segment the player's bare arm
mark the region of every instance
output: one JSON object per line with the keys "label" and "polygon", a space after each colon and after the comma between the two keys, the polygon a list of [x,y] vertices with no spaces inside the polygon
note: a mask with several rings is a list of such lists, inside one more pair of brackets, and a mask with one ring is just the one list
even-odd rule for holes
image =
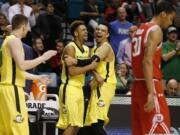
{"label": "player's bare arm", "polygon": [[25,78],[29,80],[38,80],[42,83],[47,85],[52,81],[50,80],[48,75],[37,75],[26,72],[25,73]]}
{"label": "player's bare arm", "polygon": [[[68,66],[68,70],[69,74],[73,76],[82,74],[87,72],[88,71],[92,70],[97,67],[97,65],[98,63],[94,61],[91,63],[92,64],[82,67],[78,67],[74,65],[69,66],[67,65]],[[71,46],[67,46],[63,49],[65,49],[63,55],[68,55],[73,58],[75,58],[75,49]]]}
{"label": "player's bare arm", "polygon": [[153,110],[153,109],[155,105],[154,106],[154,101],[153,97],[154,95],[154,91],[153,74],[153,59],[156,51],[157,45],[159,45],[161,43],[162,39],[162,32],[160,28],[158,27],[156,27],[156,29],[151,31],[148,36],[147,42],[145,48],[143,63],[142,63],[144,75],[145,80],[148,91],[147,103],[146,103],[144,107],[145,111],[149,112],[149,111]]}
{"label": "player's bare arm", "polygon": [[7,52],[15,61],[17,65],[21,70],[25,70],[32,69],[34,67],[35,67],[41,63],[47,60],[53,56],[56,55],[57,51],[55,51],[51,50],[46,52],[41,56],[33,60],[26,60],[24,59],[24,55],[20,53],[20,49],[21,50],[23,49],[21,40],[17,38],[14,38],[10,40],[8,44],[8,52]]}
{"label": "player's bare arm", "polygon": [[97,83],[101,85],[102,84],[103,84],[105,79],[95,71],[93,71],[93,76],[94,74],[95,79],[97,82]]}
{"label": "player's bare arm", "polygon": [[101,60],[107,61],[111,61],[113,57],[113,55],[108,55],[111,54],[112,51],[110,47],[109,48],[109,44],[108,46],[105,42],[105,44],[100,46],[100,47],[97,48],[95,55],[97,55],[100,59]]}

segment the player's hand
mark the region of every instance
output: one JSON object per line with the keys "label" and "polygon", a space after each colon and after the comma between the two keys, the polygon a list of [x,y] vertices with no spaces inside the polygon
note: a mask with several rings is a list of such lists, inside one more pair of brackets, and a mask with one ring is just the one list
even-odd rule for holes
{"label": "player's hand", "polygon": [[104,78],[102,78],[99,74],[96,78],[97,83],[101,85],[104,83]]}
{"label": "player's hand", "polygon": [[68,55],[64,55],[64,60],[67,66],[77,65],[75,64],[77,64],[77,60],[74,58]]}
{"label": "player's hand", "polygon": [[92,61],[90,65],[91,66],[91,70],[93,70],[97,68],[98,64],[97,59],[96,59]]}
{"label": "player's hand", "polygon": [[42,56],[44,60],[45,61],[49,59],[57,54],[57,51],[53,50],[48,50],[50,51],[45,52]]}
{"label": "player's hand", "polygon": [[147,97],[147,101],[145,105],[144,106],[144,110],[145,112],[149,112],[153,110],[155,106],[154,99],[154,93],[149,93]]}
{"label": "player's hand", "polygon": [[99,74],[94,71],[93,72],[95,76],[95,78],[98,84],[102,85],[104,82],[104,78],[99,75]]}
{"label": "player's hand", "polygon": [[49,85],[47,84],[51,83],[51,81],[48,75],[38,75],[38,78],[37,78],[42,84]]}

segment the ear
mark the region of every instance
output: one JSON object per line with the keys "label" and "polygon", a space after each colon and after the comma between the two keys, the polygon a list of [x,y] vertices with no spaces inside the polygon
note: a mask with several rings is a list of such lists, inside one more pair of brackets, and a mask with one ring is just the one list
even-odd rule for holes
{"label": "ear", "polygon": [[163,11],[163,12],[160,13],[162,18],[165,18],[167,15],[167,13]]}
{"label": "ear", "polygon": [[75,30],[74,34],[76,38],[78,35],[78,34]]}
{"label": "ear", "polygon": [[109,37],[109,33],[105,36],[108,38]]}

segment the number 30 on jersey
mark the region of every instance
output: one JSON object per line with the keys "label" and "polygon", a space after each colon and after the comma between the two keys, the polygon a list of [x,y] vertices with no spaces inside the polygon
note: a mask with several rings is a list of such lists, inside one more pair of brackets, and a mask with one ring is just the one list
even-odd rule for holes
{"label": "number 30 on jersey", "polygon": [[133,45],[134,44],[133,48],[133,52],[132,53],[133,57],[135,57],[139,55],[140,55],[141,49],[141,39],[143,38],[139,37],[134,37],[132,40]]}

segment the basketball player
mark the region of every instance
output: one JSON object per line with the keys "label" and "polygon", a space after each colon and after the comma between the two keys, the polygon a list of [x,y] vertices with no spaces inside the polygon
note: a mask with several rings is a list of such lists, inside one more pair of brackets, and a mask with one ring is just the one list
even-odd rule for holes
{"label": "basketball player", "polygon": [[87,112],[85,125],[91,125],[92,133],[94,135],[105,135],[107,134],[104,129],[103,126],[107,124],[109,122],[108,113],[109,107],[113,97],[115,93],[116,84],[115,67],[114,68],[115,61],[115,57],[112,49],[110,43],[109,45],[108,39],[109,35],[108,26],[104,24],[99,24],[96,29],[95,32],[95,38],[97,46],[94,51],[93,54],[100,58],[100,63],[99,61],[98,66],[94,71],[94,73],[95,77],[91,84],[92,84],[92,90],[91,97],[89,105]]}
{"label": "basketball player", "polygon": [[49,51],[45,53],[40,57],[37,58],[33,60],[24,60],[24,53],[22,44],[21,39],[22,38],[26,36],[28,29],[28,20],[25,16],[21,15],[15,15],[12,20],[12,31],[11,35],[7,36],[5,39],[1,48],[1,53],[0,51],[1,56],[0,59],[2,63],[1,66],[1,71],[0,94],[0,108],[1,106],[0,113],[0,134],[3,135],[29,135],[28,118],[27,110],[25,102],[25,97],[23,88],[25,84],[25,79],[35,80],[33,79],[35,79],[47,84],[49,80],[47,76],[41,75],[42,76],[34,75],[26,72],[24,71],[30,69],[47,60],[58,53],[55,51]]}
{"label": "basketball player", "polygon": [[147,23],[142,24],[136,32],[134,37],[132,40],[132,68],[135,79],[133,82],[132,95],[132,135],[159,134],[170,134],[170,119],[168,107],[166,101],[161,85],[161,81],[162,77],[160,69],[161,55],[161,49],[163,37],[163,33],[161,29],[164,29],[171,25],[175,16],[175,10],[172,5],[166,2],[160,2],[156,8],[155,14],[151,21]]}
{"label": "basketball player", "polygon": [[[99,24],[96,29],[95,32],[95,37],[97,45],[92,54],[92,58],[95,57],[99,62],[97,67],[93,72],[95,77],[92,81],[91,83],[91,87],[92,91],[90,100],[86,115],[85,126],[90,126],[92,127],[88,128],[88,132],[92,132],[89,134],[96,135],[105,135],[107,134],[104,129],[103,126],[107,124],[109,120],[107,116],[110,104],[115,93],[116,83],[115,70],[114,65],[115,59],[113,51],[110,44],[109,45],[108,39],[109,35],[108,28],[109,27],[104,24]],[[79,66],[79,60],[73,60],[69,57],[66,59],[70,65],[70,63],[76,64],[76,66]],[[91,61],[89,60],[82,60],[83,62],[81,63],[86,63],[86,64]]]}
{"label": "basketball player", "polygon": [[[84,107],[84,103],[83,88],[85,77],[85,73],[90,70],[92,70],[97,67],[97,64],[96,59],[90,64],[86,66],[77,67],[73,65],[66,65],[63,58],[62,63],[62,74],[61,79],[62,77],[62,83],[60,87],[59,93],[60,101],[60,115],[59,120],[57,124],[57,127],[61,129],[65,129],[63,135],[76,135],[80,127],[83,127]],[[71,25],[70,30],[74,40],[67,45],[64,49],[63,53],[63,57],[67,55],[80,60],[89,58],[89,49],[88,47],[84,45],[84,43],[87,39],[87,30],[85,25],[83,21],[74,21]]]}

